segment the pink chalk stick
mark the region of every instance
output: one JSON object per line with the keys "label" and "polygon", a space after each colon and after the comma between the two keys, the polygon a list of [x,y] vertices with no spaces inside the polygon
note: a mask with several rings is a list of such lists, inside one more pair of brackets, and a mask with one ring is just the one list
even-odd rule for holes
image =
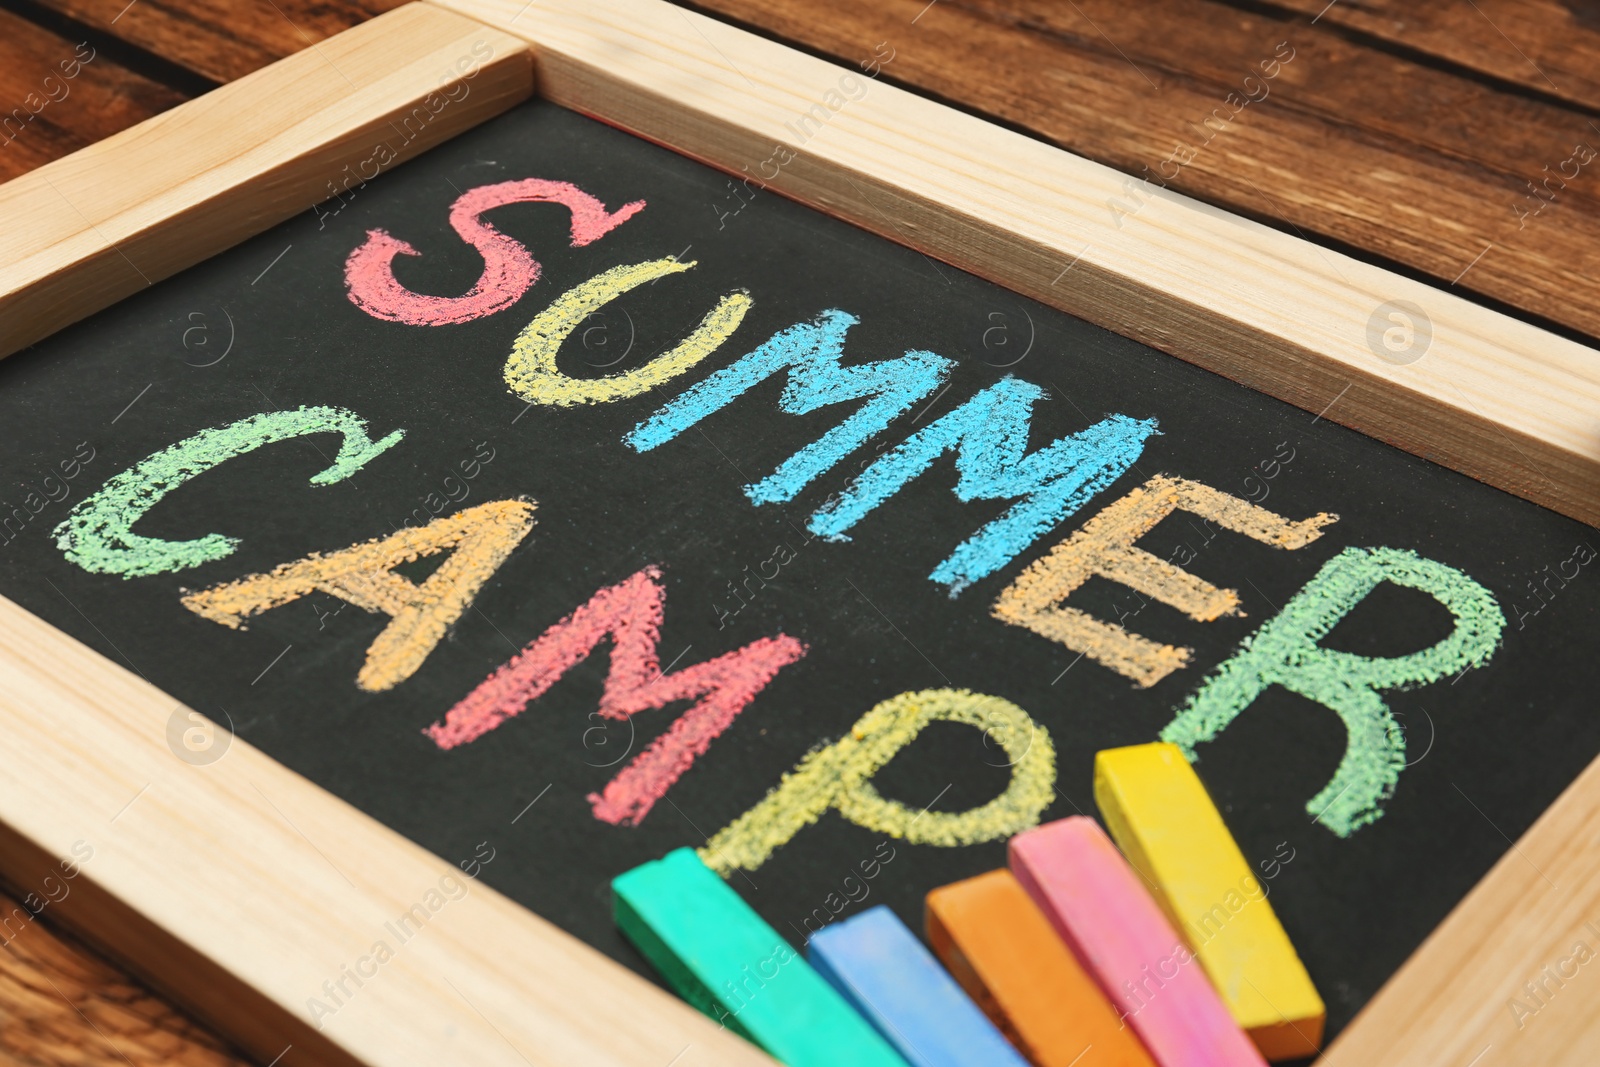
{"label": "pink chalk stick", "polygon": [[1092,819],[1079,816],[1055,821],[1011,839],[1008,862],[1014,875],[1141,1039],[1160,1067],[1265,1067],[1265,1060],[1231,1017],[1198,962],[1112,842]]}

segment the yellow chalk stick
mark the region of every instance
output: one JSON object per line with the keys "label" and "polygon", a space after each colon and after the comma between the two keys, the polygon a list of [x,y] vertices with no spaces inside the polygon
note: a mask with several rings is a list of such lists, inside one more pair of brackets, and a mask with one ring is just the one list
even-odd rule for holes
{"label": "yellow chalk stick", "polygon": [[1096,755],[1094,781],[1095,800],[1113,838],[1186,940],[1233,1016],[1269,1061],[1315,1055],[1324,1029],[1325,1006],[1267,899],[1268,889],[1250,867],[1196,773],[1175,744],[1155,743],[1101,751]]}

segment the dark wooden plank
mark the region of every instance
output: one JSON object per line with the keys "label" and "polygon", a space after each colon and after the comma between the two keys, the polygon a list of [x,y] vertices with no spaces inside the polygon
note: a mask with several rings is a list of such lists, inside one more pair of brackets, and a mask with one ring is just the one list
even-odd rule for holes
{"label": "dark wooden plank", "polygon": [[[836,2],[823,9],[786,0],[708,0],[704,7],[848,61],[883,39],[902,49],[889,75],[1030,130],[1070,149],[1136,174],[1160,171],[1179,140],[1198,144],[1204,120],[1283,39],[1296,50],[1264,101],[1252,104],[1170,182],[1170,187],[1281,225],[1355,246],[1585,333],[1600,334],[1600,311],[1580,295],[1600,263],[1600,212],[1595,212],[1593,166],[1536,190],[1529,185],[1574,168],[1575,145],[1600,141],[1589,117],[1366,47],[1295,15],[1287,21],[1196,0],[1124,5],[1098,0],[1068,6],[1037,0],[975,0],[962,4]],[[120,0],[46,0],[48,6],[219,81],[235,78],[392,5],[394,0],[231,5],[224,0],[196,0],[181,7]]]}
{"label": "dark wooden plank", "polygon": [[1356,30],[1405,50],[1430,56],[1590,109],[1600,109],[1600,6],[1589,0],[1479,0],[1469,3],[1458,0],[1340,0],[1330,5],[1327,0],[1274,0],[1273,6],[1311,16],[1322,23]]}
{"label": "dark wooden plank", "polygon": [[[1332,239],[1590,335],[1600,335],[1600,309],[1589,299],[1590,279],[1600,275],[1600,211],[1596,211],[1594,165],[1584,168],[1535,219],[1521,219],[1519,204],[1531,214],[1541,201],[1526,198],[1528,181],[1560,166],[1585,137],[1600,145],[1583,114],[1377,51],[1297,18],[1287,21],[1201,0],[1154,0],[1136,5],[1100,0],[1061,5],[1044,0],[834,2],[825,8],[795,0],[704,0],[700,7],[855,65],[883,42],[896,50],[885,76],[1020,127],[1061,146],[1138,176],[1176,173],[1165,186],[1308,236]],[[1203,125],[1234,94],[1250,92],[1244,80],[1286,40],[1295,55],[1266,86],[1266,95],[1211,132]],[[1202,146],[1186,167],[1167,162],[1183,144]],[[1149,192],[1130,186],[1128,206]]]}
{"label": "dark wooden plank", "polygon": [[[82,1067],[88,1065],[214,1067],[241,1064],[218,1040],[76,941],[58,936],[44,920],[19,923],[15,916],[26,913],[15,900],[0,894],[0,916],[11,917],[0,950],[0,1065],[7,1067]],[[12,178],[101,139],[181,102],[183,95],[124,68],[91,46],[47,31],[8,12],[0,11],[0,182]]]}
{"label": "dark wooden plank", "polygon": [[16,176],[108,136],[182,101],[183,96],[112,62],[89,45],[60,37],[5,11],[0,11],[0,181]]}
{"label": "dark wooden plank", "polygon": [[0,915],[7,919],[4,947],[0,949],[0,1067],[78,1067],[116,1064],[122,1067],[243,1067],[224,1044],[75,941],[58,934],[45,920],[19,918],[28,914],[15,899],[0,894]]}
{"label": "dark wooden plank", "polygon": [[401,4],[407,0],[277,0],[240,3],[235,0],[187,0],[173,4],[137,0],[42,0],[43,6],[150,51],[218,83],[233,80]]}

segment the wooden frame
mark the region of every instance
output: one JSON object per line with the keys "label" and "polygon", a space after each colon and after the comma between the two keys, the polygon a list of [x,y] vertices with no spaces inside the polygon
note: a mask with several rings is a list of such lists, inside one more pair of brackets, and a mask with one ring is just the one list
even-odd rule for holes
{"label": "wooden frame", "polygon": [[[83,844],[92,849],[71,894],[51,909],[265,1062],[370,1063],[737,1065],[771,1061],[635,975],[479,884],[318,1031],[304,1000],[451,867],[237,739],[222,761],[198,768],[173,759],[165,740],[173,699],[7,601],[0,599],[0,719],[9,743],[0,789],[0,876],[26,890]],[[1172,194],[1137,189],[1126,176],[880,83],[830,115],[768,183],[778,191],[1016,290],[1584,521],[1600,523],[1600,353],[1440,291]],[[657,0],[449,0],[407,6],[0,187],[0,212],[11,226],[0,254],[0,352],[11,352],[320,201],[343,168],[368,157],[389,124],[418,106],[476,42],[490,46],[464,100],[443,110],[398,156],[421,151],[532,94],[540,94],[736,174],[754,170],[848,71]],[[1600,904],[1600,761],[1588,768],[1428,939],[1325,1055],[1329,1065],[1585,1063],[1600,1032],[1599,993],[1557,996],[1520,1030],[1504,1005],[1530,979],[1567,956]],[[1395,363],[1376,353],[1390,303],[1424,311],[1431,340]]]}

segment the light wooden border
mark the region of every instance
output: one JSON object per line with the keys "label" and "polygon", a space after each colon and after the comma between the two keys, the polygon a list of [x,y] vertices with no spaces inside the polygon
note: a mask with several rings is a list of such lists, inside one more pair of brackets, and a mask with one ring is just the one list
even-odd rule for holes
{"label": "light wooden border", "polygon": [[[0,213],[33,221],[0,249],[0,344],[14,349],[145,284],[119,275],[115,257],[131,259],[153,281],[308,206],[330,173],[362,154],[377,128],[418,101],[476,34],[497,34],[483,98],[435,130],[442,139],[528,92],[516,37],[534,42],[540,94],[735,173],[757,169],[779,143],[801,149],[770,183],[775,190],[1056,306],[1588,522],[1600,520],[1600,353],[1420,284],[1172,194],[1159,193],[1116,226],[1105,201],[1129,196],[1123,175],[881,83],[843,106],[802,146],[789,127],[852,72],[656,0],[441,0],[476,24],[415,4],[1,187]],[[440,1063],[744,1064],[770,1062],[641,980],[480,885],[447,911],[318,1033],[303,1002],[449,867],[237,740],[222,761],[200,769],[175,761],[164,742],[172,700],[8,602],[0,602],[0,720],[11,739],[0,786],[0,873],[25,886],[80,839],[97,849],[60,914],[269,1061],[288,1042],[314,1062]],[[1586,770],[1385,987],[1324,1058],[1332,1066],[1587,1064],[1600,1033],[1600,989],[1584,971],[1519,1029],[1505,1004],[1580,939],[1600,947],[1583,924],[1600,916],[1600,762]],[[1401,299],[1422,307],[1432,321],[1432,345],[1416,363],[1392,367],[1368,350],[1367,323],[1378,305]]]}
{"label": "light wooden border", "polygon": [[[391,167],[480,122],[532,94],[532,58],[525,42],[431,7],[412,6],[320,44],[0,186],[0,355],[8,355],[50,333],[346,190],[348,181],[377,175],[377,162]],[[472,77],[428,108],[412,114],[452,74]],[[380,141],[392,146],[394,161],[374,154]],[[452,69],[465,58],[467,70]]]}

